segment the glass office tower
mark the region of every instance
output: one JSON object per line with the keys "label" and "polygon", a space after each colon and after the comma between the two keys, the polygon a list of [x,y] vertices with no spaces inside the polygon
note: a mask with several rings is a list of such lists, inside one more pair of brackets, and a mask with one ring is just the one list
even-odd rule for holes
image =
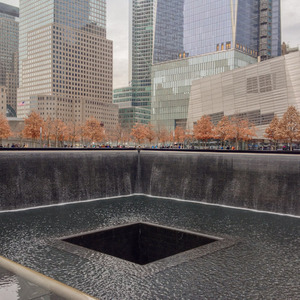
{"label": "glass office tower", "polygon": [[182,0],[178,1],[164,0],[133,0],[130,7],[129,78],[133,91],[132,106],[138,106],[149,107],[151,103],[151,66],[158,63],[221,51],[235,49],[254,58],[259,57],[263,60],[280,55],[281,51],[280,6],[280,0]]}
{"label": "glass office tower", "polygon": [[117,120],[117,109],[112,103],[112,41],[106,40],[106,0],[20,0],[20,87],[18,91],[18,117],[24,117],[33,110],[38,110],[43,117],[57,118],[67,121],[76,121],[81,122],[92,115],[102,121],[105,126],[112,126]]}
{"label": "glass office tower", "polygon": [[259,0],[233,0],[229,1],[215,0],[186,0],[184,8],[184,50],[191,56],[235,48],[237,44],[240,50],[254,56],[257,56],[258,48],[258,36],[259,28],[258,24],[259,14]]}
{"label": "glass office tower", "polygon": [[[252,64],[257,62],[256,58],[250,56],[235,49],[225,51],[220,51],[207,54],[189,57],[185,59],[171,61],[153,65],[152,70],[152,92],[151,115],[151,124],[158,130],[164,128],[171,132],[178,126],[186,129],[191,89],[193,81],[197,78],[209,77],[214,75],[223,73]],[[209,91],[203,91],[203,95]],[[212,89],[218,88],[211,86]]]}
{"label": "glass office tower", "polygon": [[161,62],[176,59],[180,53],[183,53],[183,12],[184,2],[168,0],[161,1],[153,0],[134,0],[130,2],[130,25],[129,74],[130,81],[133,91],[132,106],[142,107],[149,110],[145,120],[148,122],[150,118],[151,96],[151,68],[153,63]]}
{"label": "glass office tower", "polygon": [[281,55],[281,25],[280,0],[260,0],[260,10],[259,17],[260,15],[259,24],[259,53],[261,60],[264,60]]}
{"label": "glass office tower", "polygon": [[18,82],[18,56],[19,34],[19,9],[16,7],[1,3],[0,4],[0,86],[6,86],[6,103],[8,106],[10,111],[13,111],[12,115],[16,114],[15,113]]}

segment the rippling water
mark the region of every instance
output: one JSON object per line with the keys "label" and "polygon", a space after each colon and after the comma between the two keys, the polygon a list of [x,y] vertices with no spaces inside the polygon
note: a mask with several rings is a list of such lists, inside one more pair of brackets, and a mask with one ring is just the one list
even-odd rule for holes
{"label": "rippling water", "polygon": [[[300,219],[283,216],[252,212],[185,202],[140,196],[104,200],[16,212],[0,213],[0,254],[8,258],[101,299],[300,299],[299,277],[300,271]],[[199,232],[216,236],[233,238],[236,242],[233,246],[199,257],[194,257],[185,261],[162,268],[150,264],[144,268],[106,255],[99,255],[91,251],[85,253],[81,250],[70,251],[57,246],[55,240],[61,237],[106,227],[140,221],[147,222]]]}

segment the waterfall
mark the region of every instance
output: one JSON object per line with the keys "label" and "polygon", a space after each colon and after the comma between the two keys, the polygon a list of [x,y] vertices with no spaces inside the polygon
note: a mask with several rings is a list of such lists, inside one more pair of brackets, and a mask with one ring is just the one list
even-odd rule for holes
{"label": "waterfall", "polygon": [[300,156],[296,155],[264,154],[192,152],[173,152],[143,151],[39,151],[1,152],[0,159],[1,174],[0,185],[0,210],[7,210],[62,203],[117,196],[128,195],[139,193],[161,197],[166,197],[197,201],[295,215],[300,215]]}

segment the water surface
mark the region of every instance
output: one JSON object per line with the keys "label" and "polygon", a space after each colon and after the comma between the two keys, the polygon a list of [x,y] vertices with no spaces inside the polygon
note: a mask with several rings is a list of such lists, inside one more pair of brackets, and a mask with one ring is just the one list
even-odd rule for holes
{"label": "water surface", "polygon": [[[0,254],[14,261],[44,274],[91,295],[103,299],[300,299],[299,277],[300,271],[300,219],[289,217],[200,204],[140,196],[103,200],[14,212],[0,213]],[[199,257],[192,257],[182,261],[160,269],[149,264],[146,268],[108,256],[100,256],[90,251],[85,255],[80,251],[71,252],[56,246],[55,240],[62,237],[116,225],[127,224],[134,222],[148,222],[216,236],[233,238],[236,242],[233,246]]]}

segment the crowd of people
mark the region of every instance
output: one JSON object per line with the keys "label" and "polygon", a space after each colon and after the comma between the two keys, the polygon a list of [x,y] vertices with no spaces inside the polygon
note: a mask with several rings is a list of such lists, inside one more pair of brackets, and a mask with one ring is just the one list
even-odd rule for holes
{"label": "crowd of people", "polygon": [[9,143],[5,145],[1,144],[0,143],[0,148],[26,148],[29,146],[25,144],[17,144],[13,143],[10,145]]}

